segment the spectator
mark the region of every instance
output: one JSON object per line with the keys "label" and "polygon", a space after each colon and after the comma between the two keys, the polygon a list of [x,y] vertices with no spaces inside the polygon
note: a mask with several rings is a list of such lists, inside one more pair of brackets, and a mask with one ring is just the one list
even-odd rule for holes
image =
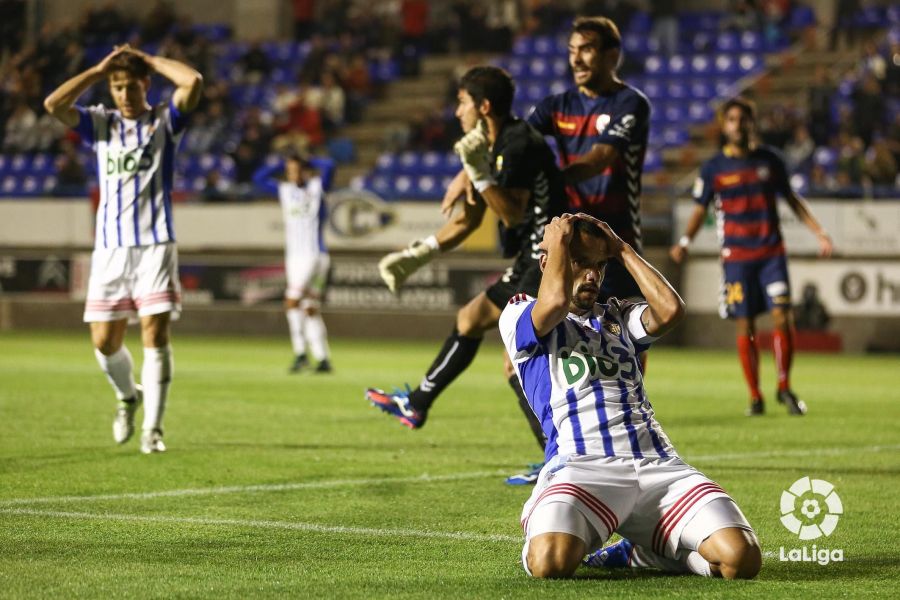
{"label": "spectator", "polygon": [[787,164],[791,172],[805,171],[809,165],[810,160],[815,150],[815,144],[810,136],[809,131],[804,125],[798,125],[794,130],[794,135],[785,146],[784,150]]}
{"label": "spectator", "polygon": [[677,15],[676,0],[659,0],[651,3],[651,12],[653,23],[651,37],[656,40],[659,46],[659,51],[667,55],[672,55],[678,53],[679,37],[679,27]]}
{"label": "spectator", "polygon": [[808,90],[807,100],[810,131],[813,139],[817,145],[824,145],[828,143],[832,128],[831,106],[836,90],[827,70],[822,64],[815,67],[813,80]]}
{"label": "spectator", "polygon": [[838,37],[839,33],[844,33],[845,47],[853,47],[856,42],[857,31],[853,20],[861,8],[861,0],[838,0],[834,5],[835,9],[830,37],[830,49],[832,52],[838,50]]}
{"label": "spectator", "polygon": [[315,0],[291,0],[294,29],[294,39],[297,41],[306,41],[315,30]]}
{"label": "spectator", "polygon": [[87,177],[83,163],[72,142],[64,139],[60,145],[60,153],[55,162],[55,168],[57,180],[52,193],[56,196],[67,196],[84,194]]}
{"label": "spectator", "polygon": [[726,17],[721,20],[720,27],[724,30],[740,32],[760,29],[760,16],[756,4],[753,0],[732,0]]}
{"label": "spectator", "polygon": [[813,283],[808,283],[803,287],[800,303],[794,307],[796,329],[812,331],[825,331],[830,321],[830,317],[826,308],[819,297],[817,288]]}
{"label": "spectator", "polygon": [[37,115],[29,106],[24,96],[20,94],[12,98],[12,110],[6,122],[3,146],[3,151],[11,153],[28,152],[33,150],[36,144],[35,127],[37,120]]}
{"label": "spectator", "polygon": [[867,74],[871,74],[880,84],[884,82],[886,78],[887,68],[887,62],[883,56],[879,53],[878,48],[875,43],[871,41],[867,41],[863,46],[863,55],[860,62],[858,70],[863,77]]}
{"label": "spectator", "polygon": [[875,186],[894,186],[898,173],[898,165],[891,151],[887,140],[880,138],[875,140],[865,153],[863,167],[866,178]]}
{"label": "spectator", "polygon": [[871,143],[874,133],[882,127],[885,113],[885,102],[880,85],[875,76],[870,73],[864,75],[854,90],[853,95],[854,106],[853,111],[853,121],[856,133],[860,136],[866,147]]}
{"label": "spectator", "polygon": [[327,70],[322,76],[320,85],[309,88],[306,99],[307,104],[311,109],[320,111],[325,131],[332,132],[343,124],[346,105],[346,98],[343,90],[339,85],[333,72]]}
{"label": "spectator", "polygon": [[860,185],[862,182],[863,168],[864,163],[863,160],[864,142],[860,137],[850,135],[847,131],[839,133],[837,141],[838,145],[837,171],[836,176],[839,187],[846,187],[852,185]]}
{"label": "spectator", "polygon": [[[177,21],[177,17],[170,3],[166,0],[157,0],[145,17],[140,29],[140,35],[141,43],[146,44],[150,44],[160,41],[170,31]],[[121,30],[117,33],[121,36]]]}
{"label": "spectator", "polygon": [[245,54],[238,59],[237,64],[241,72],[242,80],[244,83],[257,84],[268,77],[272,70],[272,63],[269,57],[262,48],[260,42],[254,42],[250,46]]}

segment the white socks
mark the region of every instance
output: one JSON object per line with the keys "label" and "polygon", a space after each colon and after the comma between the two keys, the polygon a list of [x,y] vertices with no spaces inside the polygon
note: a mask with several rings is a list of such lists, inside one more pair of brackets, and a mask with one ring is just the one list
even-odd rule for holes
{"label": "white socks", "polygon": [[173,353],[170,345],[159,348],[144,348],[144,359],[141,378],[143,389],[144,415],[142,430],[160,429],[165,408],[166,398],[174,367]]}
{"label": "white socks", "polygon": [[286,313],[289,328],[290,337],[295,357],[305,354],[306,346],[303,334],[303,327],[306,316],[300,308],[289,308]]}
{"label": "white socks", "polygon": [[317,361],[321,361],[329,357],[329,349],[327,341],[327,334],[324,322],[320,314],[317,313],[313,315],[307,315],[303,322],[304,334],[310,345],[311,352]]}
{"label": "white socks", "polygon": [[135,397],[136,389],[133,374],[133,359],[127,348],[123,345],[119,350],[109,356],[105,355],[97,349],[93,350],[101,369],[106,375],[115,392],[118,399],[122,400]]}
{"label": "white socks", "polygon": [[[688,552],[684,558],[674,559],[663,556],[635,544],[631,558],[631,566],[638,568],[643,567],[654,567],[668,572],[681,573],[690,572],[702,576],[711,577],[710,564],[697,551]],[[683,552],[678,553],[684,556]]]}

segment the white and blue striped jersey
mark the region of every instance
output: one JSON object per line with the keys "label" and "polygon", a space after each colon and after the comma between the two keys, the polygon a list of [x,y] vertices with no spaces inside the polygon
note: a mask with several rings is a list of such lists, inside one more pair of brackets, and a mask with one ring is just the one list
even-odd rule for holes
{"label": "white and blue striped jersey", "polygon": [[289,256],[308,256],[327,252],[324,240],[323,229],[327,216],[324,190],[321,178],[317,176],[311,178],[302,186],[284,181],[278,183],[278,198],[282,207],[285,231],[285,254]]}
{"label": "white and blue striped jersey", "polygon": [[613,298],[606,304],[596,304],[593,310],[581,316],[571,313],[544,337],[538,338],[531,319],[536,300],[520,293],[510,300],[501,315],[499,325],[502,338],[531,406],[541,423],[547,437],[546,460],[558,454],[594,455],[643,458],[663,458],[677,455],[654,415],[644,388],[637,355],[657,339],[647,334],[640,319],[648,304],[623,302]]}
{"label": "white and blue striped jersey", "polygon": [[154,106],[137,119],[123,118],[119,111],[101,105],[86,107],[75,106],[81,117],[75,129],[96,153],[100,195],[96,223],[95,248],[107,248],[144,246],[175,241],[172,201],[175,151],[184,133],[187,117],[170,102]]}

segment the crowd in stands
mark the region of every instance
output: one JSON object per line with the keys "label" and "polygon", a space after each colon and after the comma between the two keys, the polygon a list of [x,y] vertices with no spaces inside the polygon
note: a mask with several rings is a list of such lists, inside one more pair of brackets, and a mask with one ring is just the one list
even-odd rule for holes
{"label": "crowd in stands", "polygon": [[[729,11],[685,14],[674,0],[501,0],[486,3],[474,0],[367,2],[360,0],[291,0],[294,40],[235,42],[227,25],[196,25],[166,0],[158,0],[140,20],[111,1],[85,11],[70,23],[44,24],[33,42],[25,39],[25,1],[0,0],[0,195],[82,194],[94,179],[90,155],[76,137],[43,111],[42,98],[62,81],[98,62],[115,45],[126,41],[149,52],[178,59],[196,67],[205,77],[204,95],[182,145],[175,187],[214,200],[250,194],[253,172],[287,149],[330,155],[339,162],[354,160],[353,144],[341,135],[342,126],[362,120],[366,105],[397,77],[418,75],[421,55],[446,52],[491,53],[515,76],[519,89],[515,109],[522,116],[539,97],[569,87],[569,74],[565,61],[566,29],[575,14],[606,14],[620,25],[625,49],[621,75],[647,93],[654,107],[653,138],[645,172],[662,169],[661,149],[689,143],[688,127],[710,121],[715,100],[737,92],[734,82],[763,68],[763,54],[782,49],[818,20],[808,5],[792,0],[728,0]],[[900,9],[864,0],[838,0],[830,44],[867,39],[857,70],[847,74],[818,69],[805,101],[779,107],[761,114],[763,140],[784,150],[804,192],[856,196],[896,187],[900,157]],[[457,165],[446,157],[461,132],[454,115],[456,79],[448,82],[445,106],[413,113],[406,124],[388,131],[383,149],[393,155],[438,153],[441,172]],[[97,85],[80,102],[112,104],[105,86]],[[150,98],[154,103],[169,94],[163,81],[154,80]],[[481,57],[459,62],[457,77]],[[892,27],[884,43],[870,33]]]}

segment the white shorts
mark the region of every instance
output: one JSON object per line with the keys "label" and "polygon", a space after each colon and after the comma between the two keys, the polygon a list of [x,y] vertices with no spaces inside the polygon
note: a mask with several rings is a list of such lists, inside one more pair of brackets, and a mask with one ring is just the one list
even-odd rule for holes
{"label": "white shorts", "polygon": [[[587,553],[600,548],[615,531],[632,542],[657,554],[672,558],[679,556],[682,549],[697,550],[700,544],[714,532],[727,527],[734,527],[753,531],[746,518],[727,493],[713,481],[677,457],[652,460],[621,457],[574,456],[556,456],[543,469],[531,496],[524,506],[521,518],[527,541],[536,535],[552,532],[570,533],[584,540]],[[728,499],[729,503],[716,502],[716,510],[703,510],[710,502],[721,498]]]}
{"label": "white shorts", "polygon": [[294,300],[304,300],[303,304],[307,306],[316,306],[320,303],[325,291],[330,263],[330,256],[326,253],[313,253],[315,254],[287,255],[285,267],[287,286],[285,297]]}
{"label": "white shorts", "polygon": [[84,317],[85,322],[115,321],[126,318],[133,322],[139,317],[170,312],[173,320],[178,318],[181,311],[181,293],[178,275],[178,262],[177,249],[174,242],[147,246],[98,249],[93,250]]}

